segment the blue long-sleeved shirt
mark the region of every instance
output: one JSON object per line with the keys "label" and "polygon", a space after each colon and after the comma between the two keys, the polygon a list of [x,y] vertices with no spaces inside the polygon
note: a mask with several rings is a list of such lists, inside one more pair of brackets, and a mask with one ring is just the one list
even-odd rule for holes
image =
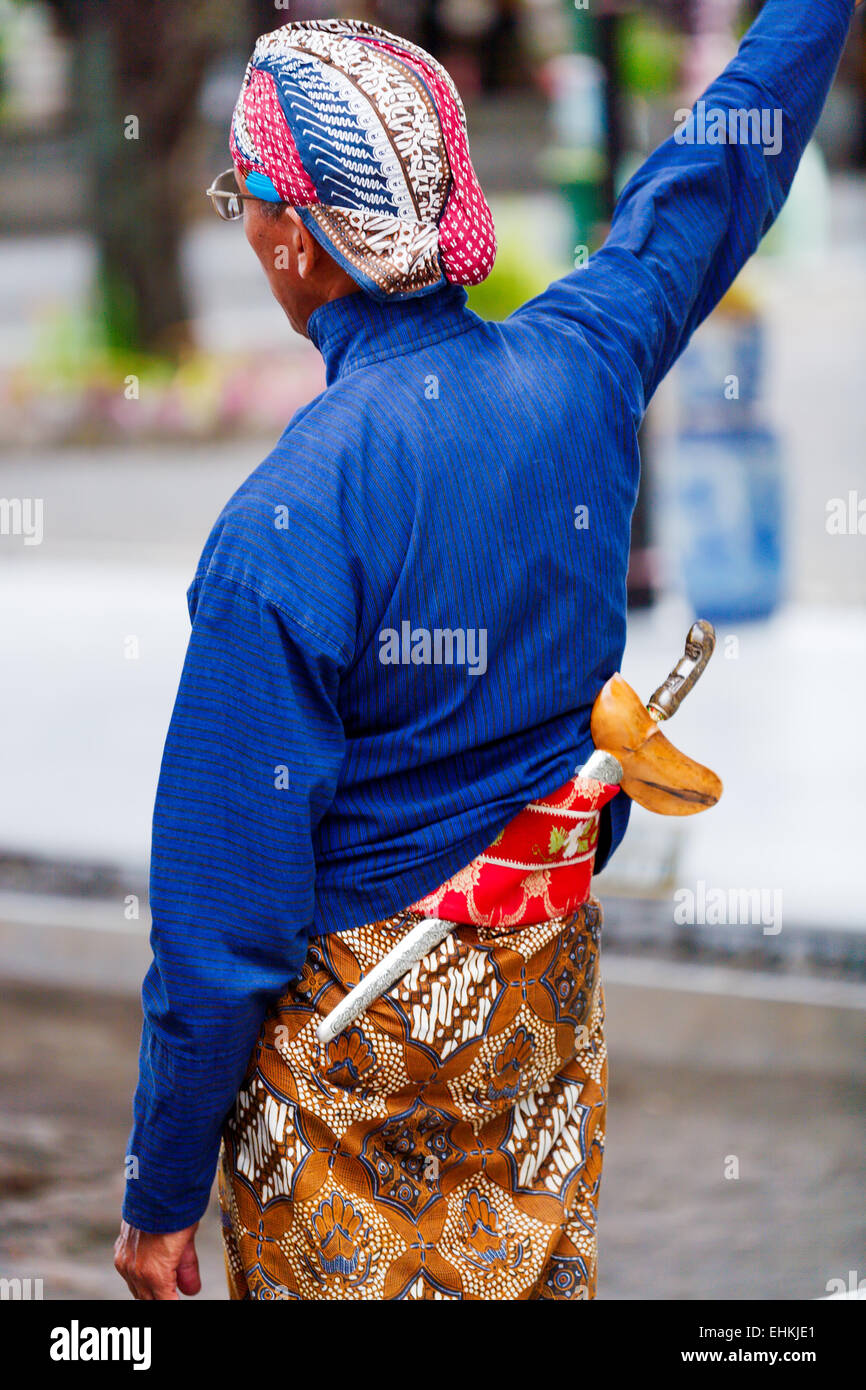
{"label": "blue long-sleeved shirt", "polygon": [[[198,1220],[207,1204],[221,1133],[268,1005],[299,972],[311,936],[386,917],[434,888],[479,853],[520,808],[560,787],[591,751],[590,716],[595,696],[621,663],[626,635],[626,582],[631,520],[639,483],[638,429],[653,391],[777,216],[819,115],[844,46],[854,0],[769,0],[732,63],[705,95],[707,109],[781,109],[783,142],[775,156],[754,144],[702,144],[696,118],[650,158],[622,194],[608,240],[594,257],[501,323],[485,323],[469,310],[461,287],[389,306],[355,293],[315,310],[307,330],[327,363],[327,389],[294,417],[275,449],[228,503],[210,536],[190,590],[191,638],[164,754],[155,808],[151,881],[153,964],[143,985],[144,1024],[131,1144],[139,1175],[128,1182],[124,1218],[146,1231],[176,1231]],[[611,805],[611,849],[624,834],[630,804],[621,793]]]}

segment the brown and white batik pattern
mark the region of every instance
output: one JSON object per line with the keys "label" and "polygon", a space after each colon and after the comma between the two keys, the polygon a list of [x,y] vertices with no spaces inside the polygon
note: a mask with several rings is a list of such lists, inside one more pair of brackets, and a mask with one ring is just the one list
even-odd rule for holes
{"label": "brown and white batik pattern", "polygon": [[461,927],[347,1030],[324,1048],[316,1041],[316,1024],[419,918],[413,913],[314,940],[301,978],[266,1019],[250,1068],[225,1129],[220,1184],[229,1288],[234,1298],[315,1300],[468,1299],[593,1298],[596,1285],[596,1207],[602,1167],[607,1067],[598,961],[601,909],[592,899],[571,916],[487,938],[484,929]]}

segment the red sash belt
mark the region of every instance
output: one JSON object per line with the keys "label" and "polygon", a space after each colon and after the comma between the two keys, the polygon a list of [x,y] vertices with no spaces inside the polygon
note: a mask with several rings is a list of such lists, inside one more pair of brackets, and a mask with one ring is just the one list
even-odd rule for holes
{"label": "red sash belt", "polygon": [[499,834],[487,849],[432,893],[412,905],[413,910],[461,924],[513,930],[572,913],[589,898],[602,809],[620,789],[577,776],[552,795],[527,806]]}

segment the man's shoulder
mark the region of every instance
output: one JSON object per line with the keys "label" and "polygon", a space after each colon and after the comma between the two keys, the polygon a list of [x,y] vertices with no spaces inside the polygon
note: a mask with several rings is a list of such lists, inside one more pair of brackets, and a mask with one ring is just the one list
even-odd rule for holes
{"label": "man's shoulder", "polygon": [[313,454],[309,453],[309,467],[304,466],[305,454],[288,448],[285,437],[225,504],[208,537],[189,591],[190,610],[193,614],[203,587],[230,585],[253,606],[264,605],[280,612],[299,633],[316,636],[335,657],[346,657],[354,647],[355,603],[351,571],[346,555],[334,492],[324,486]]}

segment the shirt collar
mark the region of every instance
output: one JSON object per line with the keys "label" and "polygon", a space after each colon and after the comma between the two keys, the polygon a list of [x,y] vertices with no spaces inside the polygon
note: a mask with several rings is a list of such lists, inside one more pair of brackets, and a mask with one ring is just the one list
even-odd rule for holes
{"label": "shirt collar", "polygon": [[432,293],[390,303],[378,301],[361,291],[347,295],[319,306],[310,317],[307,330],[310,338],[325,359],[327,386],[362,366],[404,354],[473,329],[483,321],[467,307],[467,293],[462,285],[448,285]]}

